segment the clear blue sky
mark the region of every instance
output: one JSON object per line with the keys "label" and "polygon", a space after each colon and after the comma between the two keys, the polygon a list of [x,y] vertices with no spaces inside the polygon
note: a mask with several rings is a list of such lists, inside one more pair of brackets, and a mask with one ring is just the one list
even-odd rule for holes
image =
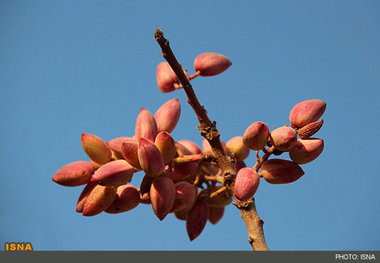
{"label": "clear blue sky", "polygon": [[[193,72],[192,63],[195,56],[204,52],[217,52],[227,55],[234,64],[223,74],[215,77],[194,79],[193,85],[201,103],[205,105],[211,119],[216,121],[223,140],[239,135],[254,121],[264,121],[273,129],[288,123],[288,114],[293,105],[305,99],[317,98],[326,101],[325,124],[317,136],[325,140],[325,151],[315,162],[303,166],[306,173],[297,183],[285,185],[270,185],[263,180],[256,195],[257,209],[263,220],[267,243],[272,250],[378,250],[380,246],[379,100],[380,96],[380,6],[379,1],[107,1],[30,1],[2,0],[0,4],[0,172],[0,246],[7,242],[31,242],[35,250],[250,250],[246,229],[237,209],[232,205],[227,208],[224,218],[216,226],[209,224],[195,241],[189,243],[184,222],[169,215],[162,223],[155,217],[150,206],[140,205],[133,211],[117,215],[103,214],[87,218],[75,212],[75,204],[83,187],[65,188],[50,181],[57,169],[70,162],[88,159],[81,147],[80,133],[92,133],[106,140],[121,136],[133,136],[136,117],[141,107],[145,107],[153,113],[167,100],[178,97],[182,105],[182,116],[172,135],[176,140],[189,139],[201,144],[195,117],[182,91],[163,95],[156,86],[155,67],[162,59],[160,50],[152,35],[156,26],[163,30],[182,65]],[[254,156],[252,152],[246,164],[253,165]],[[139,181],[140,172],[131,183]]]}

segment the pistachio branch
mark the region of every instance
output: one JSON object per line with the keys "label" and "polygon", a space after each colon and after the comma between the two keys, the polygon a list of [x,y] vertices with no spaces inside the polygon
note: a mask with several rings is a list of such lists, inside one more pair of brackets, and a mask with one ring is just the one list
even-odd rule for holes
{"label": "pistachio branch", "polygon": [[181,65],[178,62],[169,45],[169,41],[165,39],[162,31],[156,28],[154,36],[161,48],[163,57],[165,58],[173,70],[176,74],[185,91],[188,98],[188,102],[191,106],[196,114],[197,117],[200,124],[199,128],[203,137],[208,141],[217,160],[219,167],[223,170],[225,179],[231,183],[234,179],[236,175],[236,171],[235,170],[227,158],[219,138],[220,136],[219,132],[216,128],[216,123],[210,120],[205,109],[199,102],[196,96],[188,78],[184,72]]}
{"label": "pistachio branch", "polygon": [[229,196],[233,195],[232,194],[231,192],[228,192],[228,188],[225,186],[222,187],[215,191],[210,194],[210,196],[211,198],[224,193],[230,194]]}
{"label": "pistachio branch", "polygon": [[186,155],[177,157],[173,159],[173,162],[177,164],[184,163],[194,162],[201,161],[207,161],[211,162],[215,160],[215,158],[211,155],[207,153],[200,153],[202,154]]}
{"label": "pistachio branch", "polygon": [[[177,76],[185,91],[188,98],[188,102],[194,110],[200,124],[199,128],[203,137],[208,141],[219,166],[224,174],[225,188],[229,188],[232,193],[233,191],[233,186],[236,175],[236,171],[227,155],[226,155],[220,140],[220,134],[216,127],[216,123],[210,120],[204,107],[199,102],[187,76],[178,62],[169,45],[169,41],[165,38],[163,33],[160,29],[156,29],[154,36],[161,48],[163,57],[165,58]],[[249,242],[251,245],[253,250],[268,250],[263,231],[263,221],[259,218],[253,198],[248,206],[235,199],[237,208],[239,208],[242,218],[246,224],[249,236]],[[196,185],[200,179],[198,176],[194,184]]]}
{"label": "pistachio branch", "polygon": [[199,161],[204,160],[204,156],[201,154],[198,154],[194,155],[188,155],[177,157],[173,159],[173,162],[177,164],[184,163],[196,162]]}
{"label": "pistachio branch", "polygon": [[235,197],[236,205],[239,209],[241,213],[241,217],[243,218],[247,228],[249,235],[249,242],[252,247],[253,251],[268,251],[269,249],[266,243],[264,235],[263,227],[264,221],[260,219],[257,213],[255,203],[255,199],[253,198],[246,202],[240,202]]}
{"label": "pistachio branch", "polygon": [[224,180],[223,177],[217,176],[203,175],[204,180],[215,182],[222,183],[220,184],[224,184]]}

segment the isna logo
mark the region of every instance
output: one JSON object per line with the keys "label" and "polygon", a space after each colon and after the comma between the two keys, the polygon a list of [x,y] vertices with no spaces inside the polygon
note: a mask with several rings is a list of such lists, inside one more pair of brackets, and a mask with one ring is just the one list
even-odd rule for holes
{"label": "isna logo", "polygon": [[6,242],[4,245],[4,250],[7,251],[33,251],[33,248],[31,242]]}

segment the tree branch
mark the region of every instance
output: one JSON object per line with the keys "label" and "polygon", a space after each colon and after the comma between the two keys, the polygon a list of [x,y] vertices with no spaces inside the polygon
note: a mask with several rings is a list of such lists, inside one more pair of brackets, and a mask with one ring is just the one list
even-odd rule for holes
{"label": "tree branch", "polygon": [[173,70],[176,74],[185,91],[188,98],[188,102],[191,106],[196,114],[197,117],[200,124],[199,128],[203,137],[210,143],[213,153],[217,160],[219,166],[222,170],[224,174],[226,180],[233,181],[237,173],[228,160],[226,156],[222,145],[219,138],[221,136],[216,128],[216,123],[211,121],[208,116],[207,112],[204,108],[199,102],[196,96],[188,78],[184,72],[181,65],[178,62],[169,45],[169,41],[165,39],[162,30],[156,29],[154,36],[161,48],[163,56],[167,61]]}
{"label": "tree branch", "polygon": [[248,240],[252,247],[253,251],[268,251],[269,249],[266,243],[264,235],[263,227],[264,221],[260,219],[257,213],[255,203],[255,199],[253,198],[246,202],[242,202],[235,198],[235,202],[236,202],[235,206],[239,209],[241,213],[241,217],[244,221],[246,225],[248,232],[249,237]]}
{"label": "tree branch", "polygon": [[[199,102],[196,96],[188,78],[178,62],[169,45],[169,41],[165,38],[163,33],[160,29],[156,29],[154,36],[161,48],[163,57],[165,58],[177,76],[185,91],[188,98],[188,102],[194,110],[200,124],[199,128],[203,137],[208,141],[219,166],[223,172],[225,183],[228,189],[233,193],[233,187],[236,175],[236,170],[227,157],[220,140],[220,134],[216,127],[216,123],[210,120],[204,107]],[[235,197],[237,207],[239,208],[242,218],[246,224],[249,236],[249,241],[253,250],[268,250],[263,231],[263,222],[259,217],[257,213],[255,204],[253,198],[248,204],[239,202]]]}

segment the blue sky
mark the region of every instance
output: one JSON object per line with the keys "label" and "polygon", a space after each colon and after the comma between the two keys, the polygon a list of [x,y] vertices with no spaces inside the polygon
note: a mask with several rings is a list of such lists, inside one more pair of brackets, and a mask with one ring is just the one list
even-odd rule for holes
{"label": "blue sky", "polygon": [[[176,140],[188,139],[200,144],[202,139],[195,127],[197,122],[183,91],[161,94],[156,85],[155,68],[162,59],[160,50],[152,35],[156,26],[163,30],[180,62],[191,72],[194,57],[203,52],[217,52],[228,56],[233,64],[226,72],[215,77],[197,78],[192,83],[201,103],[205,105],[211,119],[216,121],[223,141],[241,134],[253,121],[263,121],[272,129],[287,124],[289,111],[297,103],[303,100],[317,98],[326,101],[325,124],[317,135],[325,141],[325,150],[316,161],[302,166],[306,173],[298,182],[286,185],[271,185],[262,180],[256,196],[257,211],[264,221],[265,236],[270,250],[378,250],[380,242],[379,139],[379,131],[380,5],[378,1],[118,1],[23,1],[5,0],[0,2],[0,158],[2,182],[0,186],[0,242],[31,242],[35,250],[250,250],[246,229],[235,206],[228,206],[222,220],[216,226],[208,224],[202,234],[193,242],[188,241],[185,224],[170,215],[161,223],[154,215],[150,206],[140,205],[132,211],[118,215],[102,214],[87,218],[75,212],[75,204],[83,187],[67,188],[53,183],[51,179],[56,170],[70,162],[88,159],[81,147],[80,133],[92,133],[106,140],[121,136],[133,136],[136,116],[142,106],[154,113],[168,99],[179,98],[182,106],[181,119],[172,134]],[[252,152],[246,164],[253,166],[254,156]],[[137,184],[142,177],[140,172],[131,182]]]}

